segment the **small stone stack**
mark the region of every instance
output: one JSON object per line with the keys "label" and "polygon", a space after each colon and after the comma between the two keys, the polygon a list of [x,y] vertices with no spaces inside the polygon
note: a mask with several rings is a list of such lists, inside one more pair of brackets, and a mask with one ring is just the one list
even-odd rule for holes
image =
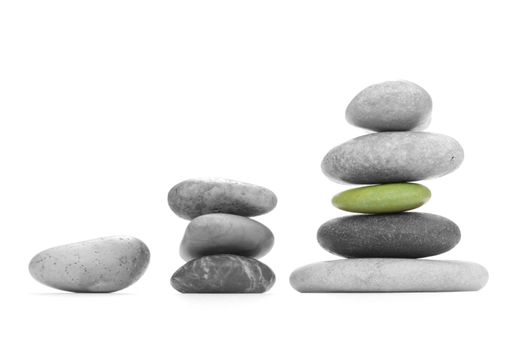
{"label": "small stone stack", "polygon": [[177,215],[185,219],[192,220],[187,227],[180,246],[180,256],[188,262],[176,271],[171,278],[171,285],[181,293],[262,293],[268,291],[275,283],[275,275],[270,268],[256,259],[262,257],[270,251],[274,242],[274,235],[266,226],[248,217],[264,214],[272,210],[277,204],[276,194],[263,187],[226,179],[189,179],[178,184],[171,189],[168,195],[169,206]]}
{"label": "small stone stack", "polygon": [[463,161],[464,153],[459,143],[449,136],[417,131],[429,126],[432,107],[431,96],[418,85],[405,81],[392,81],[370,86],[358,94],[351,102],[345,112],[348,123],[377,132],[355,138],[334,148],[323,158],[322,171],[336,182],[356,184],[378,184],[345,191],[335,196],[332,201],[333,205],[342,210],[364,214],[341,217],[330,220],[319,228],[317,237],[321,246],[330,252],[342,256],[346,259],[311,264],[295,270],[290,278],[291,285],[300,292],[427,292],[472,291],[481,289],[488,282],[488,272],[481,265],[469,262],[419,259],[440,254],[452,249],[460,240],[460,231],[457,225],[450,220],[437,215],[417,212],[404,212],[419,207],[429,200],[431,193],[425,186],[409,182],[442,176],[456,170]]}

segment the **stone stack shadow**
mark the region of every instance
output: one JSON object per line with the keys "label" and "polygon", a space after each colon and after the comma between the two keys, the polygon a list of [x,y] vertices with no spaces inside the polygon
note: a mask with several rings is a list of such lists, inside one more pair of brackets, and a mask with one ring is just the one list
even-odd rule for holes
{"label": "stone stack shadow", "polygon": [[276,206],[277,198],[273,192],[263,187],[226,179],[191,179],[182,182],[173,187],[168,194],[169,207],[180,217],[191,220],[185,231],[180,247],[180,256],[188,262],[178,269],[171,278],[171,285],[181,293],[262,293],[269,290],[275,282],[275,275],[268,266],[257,260],[269,252],[274,244],[274,234],[264,225],[248,217],[265,214]]}
{"label": "stone stack shadow", "polygon": [[407,211],[420,207],[430,199],[431,193],[427,187],[413,182],[443,176],[457,169],[463,161],[464,153],[459,143],[449,136],[419,131],[427,127],[430,123],[432,104],[431,96],[418,85],[405,81],[392,81],[370,86],[359,93],[346,108],[347,122],[375,132],[351,140],[332,149],[323,159],[322,170],[332,180],[345,184],[361,184],[372,185],[348,190],[335,195],[331,204],[342,210],[360,214],[336,218],[325,223],[319,228],[317,236],[319,244],[328,251],[346,259],[311,264],[295,270],[290,278],[291,285],[300,292],[421,292],[472,291],[481,289],[488,282],[488,272],[481,265],[469,262],[420,259],[441,254],[448,251],[458,244],[461,234],[458,226],[449,219],[433,214]]}

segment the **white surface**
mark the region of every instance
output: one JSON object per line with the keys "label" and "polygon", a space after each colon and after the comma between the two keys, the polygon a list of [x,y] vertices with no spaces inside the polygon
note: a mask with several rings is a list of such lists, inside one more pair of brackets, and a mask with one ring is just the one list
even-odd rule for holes
{"label": "white surface", "polygon": [[[1,348],[104,349],[216,349],[293,347],[297,349],[366,348],[438,349],[463,348],[520,348],[521,280],[521,152],[522,50],[520,34],[523,29],[518,1],[437,1],[428,6],[418,1],[262,1],[91,1],[86,2],[64,1],[4,1],[0,3],[0,136],[1,162],[0,201],[2,245]],[[326,220],[344,214],[330,205],[330,197],[347,187],[333,183],[321,174],[320,163],[325,153],[335,145],[365,132],[344,122],[344,109],[354,95],[369,84],[400,77],[418,83],[430,93],[434,101],[433,120],[428,131],[445,133],[458,139],[465,149],[465,163],[454,173],[444,178],[422,182],[433,191],[433,199],[420,210],[447,216],[461,226],[462,243],[440,258],[477,261],[488,268],[492,279],[480,293],[428,294],[305,295],[294,292],[286,280],[293,269],[306,263],[335,258],[316,244],[316,229]],[[177,249],[187,222],[175,216],[167,207],[167,191],[177,182],[196,176],[221,176],[264,185],[277,193],[280,203],[273,212],[258,218],[276,234],[276,246],[263,260],[277,273],[277,283],[268,295],[218,296],[179,295],[168,285],[171,274],[183,263]],[[152,262],[145,276],[136,285],[114,295],[76,295],[57,292],[33,281],[26,268],[31,256],[50,246],[113,234],[131,234],[144,240],[152,251]]]}

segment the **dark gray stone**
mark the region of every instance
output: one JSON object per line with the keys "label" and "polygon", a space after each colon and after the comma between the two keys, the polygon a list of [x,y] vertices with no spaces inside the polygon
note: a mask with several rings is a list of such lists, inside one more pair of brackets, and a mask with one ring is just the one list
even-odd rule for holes
{"label": "dark gray stone", "polygon": [[269,267],[255,259],[240,256],[224,254],[220,255],[207,256],[192,260],[187,263],[175,272],[171,279],[171,285],[178,291],[182,293],[262,293],[268,291],[273,285],[275,281],[275,276],[273,272]]}
{"label": "dark gray stone", "polygon": [[112,292],[120,290],[129,286],[138,280],[144,273],[149,263],[150,253],[146,245],[138,239],[130,236],[110,236],[54,247],[41,252],[32,259],[29,265],[29,271],[36,280],[48,286],[65,291],[91,293]]}
{"label": "dark gray stone", "polygon": [[364,128],[376,131],[406,131],[414,129],[419,130],[426,128],[430,123],[430,119],[432,107],[432,101],[430,95],[421,87],[411,82],[405,81],[388,81],[382,83],[369,86],[362,91],[351,101],[346,110],[346,118],[349,123]]}
{"label": "dark gray stone", "polygon": [[433,214],[414,212],[416,213],[405,213],[378,215],[359,215],[347,216],[333,219],[323,224],[318,230],[317,237],[319,244],[325,249],[331,253],[350,258],[371,258],[375,257],[392,258],[421,258],[441,254],[453,248],[460,240],[460,231],[457,225],[449,219]]}
{"label": "dark gray stone", "polygon": [[190,179],[182,182],[173,187],[169,192],[168,197],[168,202],[171,209],[179,216],[185,219],[192,219],[201,215],[213,213],[225,213],[243,216],[255,216],[267,213],[273,209],[277,203],[277,197],[273,192],[263,187],[251,184],[225,179],[216,178],[212,179]]}
{"label": "dark gray stone", "polygon": [[450,137],[445,135],[422,132],[407,132],[383,132],[370,134],[355,138],[332,149],[324,158],[321,165],[324,173],[333,180],[343,183],[366,184],[407,182],[416,181],[442,176],[451,172],[458,168],[464,159],[463,149],[457,141]]}
{"label": "dark gray stone", "polygon": [[187,227],[180,246],[180,254],[185,261],[209,255],[226,254],[240,255],[248,257],[257,258],[261,257],[268,253],[272,247],[274,242],[274,237],[271,231],[264,225],[256,221],[249,218],[236,215],[216,213],[218,214],[208,214],[200,216],[192,220]]}

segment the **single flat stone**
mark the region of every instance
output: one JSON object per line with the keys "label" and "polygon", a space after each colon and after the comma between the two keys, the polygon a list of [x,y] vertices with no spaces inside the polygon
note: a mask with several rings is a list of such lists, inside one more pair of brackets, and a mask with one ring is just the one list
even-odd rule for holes
{"label": "single flat stone", "polygon": [[430,124],[432,105],[432,101],[430,95],[421,87],[411,82],[405,81],[389,81],[378,84],[372,85],[363,90],[351,101],[346,110],[346,118],[349,123],[364,128],[376,131],[406,131],[414,129],[419,130],[426,128]]}
{"label": "single flat stone", "polygon": [[290,277],[290,285],[299,292],[308,293],[365,292],[436,292],[477,291],[484,287],[488,280],[488,272],[483,266],[471,262],[416,259],[398,259],[374,258],[372,259],[346,259],[314,263],[295,270]]}
{"label": "single flat stone", "polygon": [[269,267],[257,260],[250,258],[240,256],[224,254],[225,255],[213,255],[191,260],[175,272],[171,279],[171,285],[178,291],[182,293],[262,293],[268,291],[273,285],[275,281],[275,276],[273,272]]}
{"label": "single flat stone", "polygon": [[270,251],[274,242],[274,237],[271,231],[264,225],[256,221],[249,218],[230,214],[207,214],[198,217],[192,220],[187,227],[180,248],[180,254],[185,261],[209,255],[226,254],[240,255],[254,258],[263,256]]}
{"label": "single flat stone", "polygon": [[168,202],[171,209],[179,216],[185,219],[192,219],[201,215],[213,213],[225,213],[243,216],[257,216],[271,211],[277,205],[277,197],[273,192],[263,187],[251,184],[225,179],[216,178],[212,179],[189,179],[178,184],[171,189],[168,195]]}
{"label": "single flat stone", "polygon": [[451,172],[458,168],[462,162],[464,157],[463,149],[457,141],[450,137],[445,135],[422,132],[383,132],[370,134],[355,138],[332,149],[324,158],[322,162],[322,171],[333,180],[343,183],[366,184],[392,183],[417,181],[442,176]]}
{"label": "single flat stone", "polygon": [[328,221],[319,228],[317,235],[318,242],[325,249],[331,253],[345,257],[364,258],[382,257],[387,258],[421,258],[441,254],[453,248],[459,241],[461,236],[458,226],[449,219],[433,214],[413,212],[413,213],[384,214],[380,215],[356,215],[337,218]]}
{"label": "single flat stone", "polygon": [[411,183],[394,183],[388,184],[369,186],[352,189],[340,193],[333,197],[332,204],[339,209],[351,212],[360,213],[369,213],[373,214],[394,213],[415,209],[426,203],[431,198],[431,193],[429,189],[423,185]]}
{"label": "single flat stone", "polygon": [[113,292],[126,288],[138,280],[144,273],[149,263],[150,253],[146,245],[138,239],[130,236],[111,236],[54,247],[41,252],[32,259],[29,265],[29,271],[36,280],[50,287],[71,292]]}

